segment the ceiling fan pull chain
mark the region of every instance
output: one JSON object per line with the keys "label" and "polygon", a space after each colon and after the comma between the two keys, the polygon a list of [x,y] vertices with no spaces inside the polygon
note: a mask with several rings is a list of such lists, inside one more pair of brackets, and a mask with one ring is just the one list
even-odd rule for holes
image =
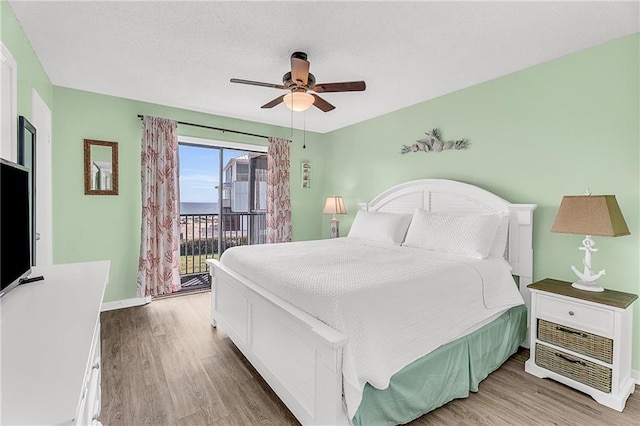
{"label": "ceiling fan pull chain", "polygon": [[303,114],[303,149],[306,149],[306,111],[304,111]]}

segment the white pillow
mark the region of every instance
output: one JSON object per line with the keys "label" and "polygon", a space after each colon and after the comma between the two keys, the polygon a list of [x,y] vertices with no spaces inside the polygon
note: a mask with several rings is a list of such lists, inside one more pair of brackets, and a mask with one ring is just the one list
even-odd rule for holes
{"label": "white pillow", "polygon": [[500,223],[497,229],[495,237],[491,245],[490,256],[504,259],[508,236],[510,216],[509,211],[501,214]]}
{"label": "white pillow", "polygon": [[501,219],[500,215],[496,214],[466,215],[458,215],[443,213],[434,213],[421,209],[417,209],[414,214],[403,245],[465,256],[480,259],[488,257],[498,227]]}
{"label": "white pillow", "polygon": [[411,220],[411,215],[405,214],[398,214],[382,212],[370,212],[359,210],[357,213],[348,235],[348,238],[352,238],[364,240],[381,242],[399,245],[403,242],[405,236]]}

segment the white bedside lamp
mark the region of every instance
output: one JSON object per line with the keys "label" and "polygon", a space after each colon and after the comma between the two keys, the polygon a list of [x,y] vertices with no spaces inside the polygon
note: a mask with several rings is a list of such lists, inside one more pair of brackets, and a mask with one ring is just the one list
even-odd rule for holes
{"label": "white bedside lamp", "polygon": [[605,290],[597,284],[596,280],[605,273],[605,269],[595,274],[591,268],[591,254],[599,250],[595,248],[595,242],[591,239],[592,235],[613,237],[629,235],[629,230],[614,195],[586,195],[584,196],[564,196],[562,200],[553,224],[551,228],[551,232],[586,235],[582,245],[579,249],[584,251],[583,273],[573,266],[571,267],[579,279],[571,285],[575,288],[595,292],[601,292]]}
{"label": "white bedside lamp", "polygon": [[346,214],[347,212],[343,200],[342,196],[334,196],[336,195],[327,197],[323,211],[324,214],[333,214],[330,224],[330,237],[333,238],[339,237],[339,222],[337,218],[336,214]]}

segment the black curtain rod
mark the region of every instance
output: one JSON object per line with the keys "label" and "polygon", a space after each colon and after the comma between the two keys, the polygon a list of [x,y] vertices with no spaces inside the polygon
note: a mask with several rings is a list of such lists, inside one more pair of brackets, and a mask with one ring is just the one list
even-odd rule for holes
{"label": "black curtain rod", "polygon": [[[238,134],[256,137],[265,138],[269,138],[269,136],[245,132],[229,129],[215,127],[204,125],[185,122],[177,121],[178,124],[191,126],[196,127],[203,128],[220,131],[224,133],[225,132],[233,133]],[[137,115],[138,119],[143,119],[143,115]]]}

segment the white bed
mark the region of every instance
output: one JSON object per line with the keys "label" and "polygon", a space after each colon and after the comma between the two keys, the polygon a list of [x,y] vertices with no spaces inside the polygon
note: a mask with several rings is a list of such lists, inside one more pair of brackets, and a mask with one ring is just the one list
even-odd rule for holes
{"label": "white bed", "polygon": [[[392,375],[414,360],[443,344],[474,331],[521,301],[502,259],[477,260],[451,255],[440,254],[425,256],[425,250],[350,239],[249,247],[224,253],[223,263],[214,260],[208,261],[213,279],[212,325],[219,324],[299,420],[304,424],[348,424],[359,403],[365,381],[383,390]],[[514,274],[519,276],[522,290],[531,280],[532,259],[531,240],[531,224],[534,205],[514,205],[482,189],[458,182],[442,180],[418,180],[395,186],[363,206],[363,210],[377,212],[412,213],[418,208],[434,212],[465,214],[509,212],[509,237],[506,258]],[[360,253],[364,260],[354,267],[340,269],[342,276],[333,275],[330,264],[349,258],[349,253]],[[436,276],[439,283],[426,291],[417,278],[428,273]],[[399,336],[392,350],[383,351],[385,335]],[[255,268],[245,267],[252,259],[261,259]],[[286,264],[296,265],[280,270],[284,258],[292,258]],[[437,305],[447,306],[445,310],[435,311]],[[420,302],[410,306],[411,296]],[[529,303],[525,289],[521,296]],[[343,387],[347,405],[343,406]],[[437,293],[438,297],[421,297]],[[402,293],[404,299],[394,296]]]}

